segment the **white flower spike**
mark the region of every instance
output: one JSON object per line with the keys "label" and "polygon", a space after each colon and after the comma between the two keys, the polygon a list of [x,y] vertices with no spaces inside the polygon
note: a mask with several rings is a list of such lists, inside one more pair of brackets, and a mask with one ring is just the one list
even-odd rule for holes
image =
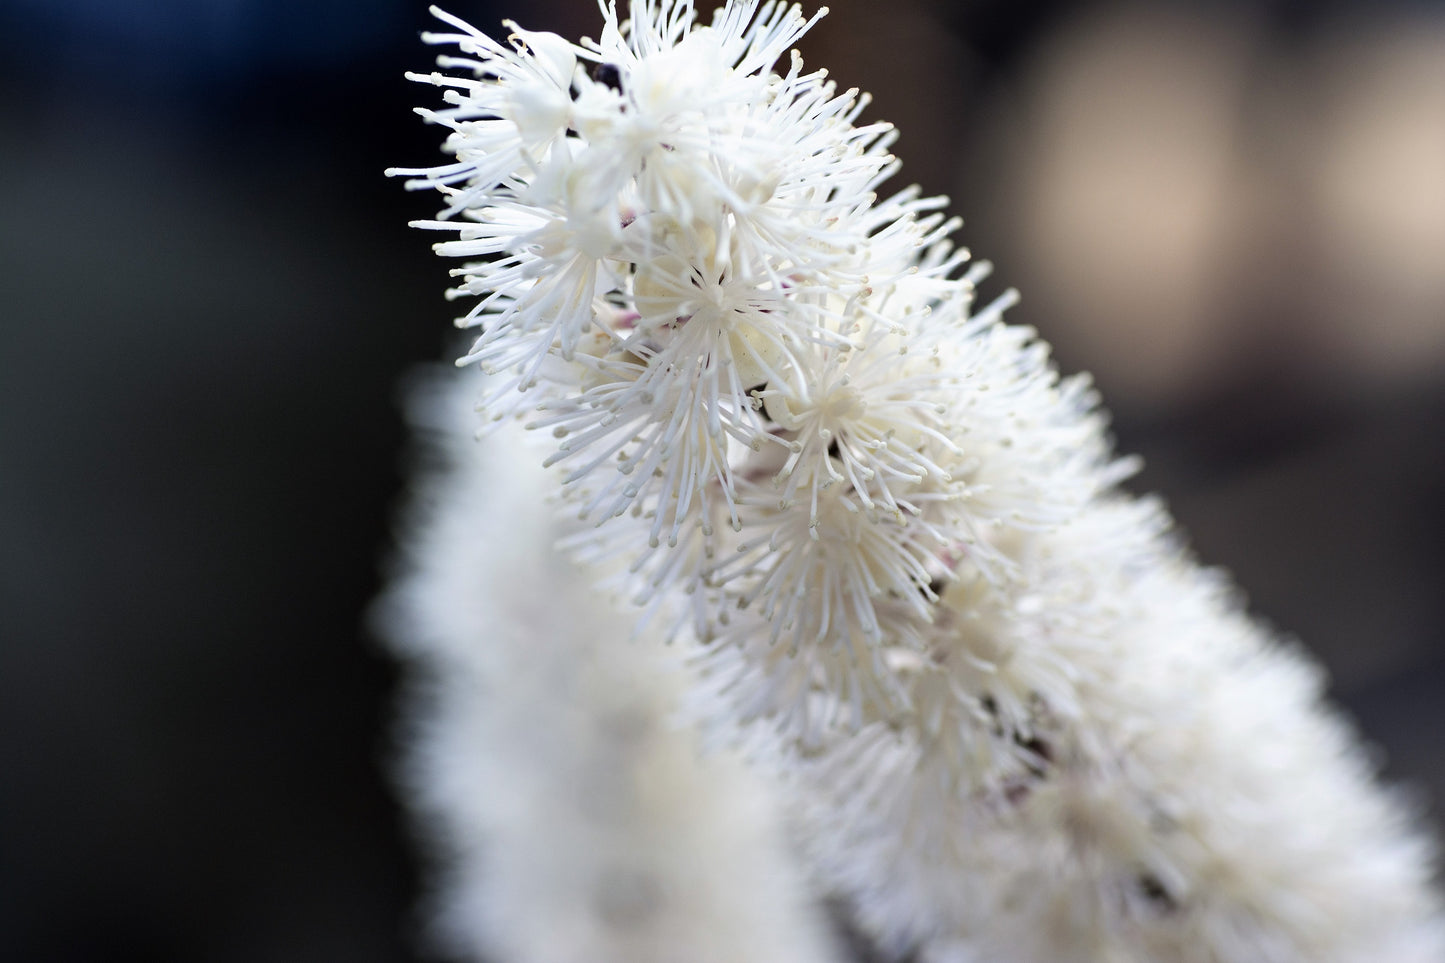
{"label": "white flower spike", "polygon": [[943,199],[876,192],[897,171],[891,126],[859,122],[868,98],[807,70],[791,47],[816,19],[785,3],[730,0],[705,24],[687,0],[633,0],[628,20],[604,3],[601,39],[573,42],[514,26],[503,44],[436,10],[453,31],[424,38],[461,51],[415,79],[442,87],[445,107],[420,113],[449,129],[447,166],[395,172],[446,197],[442,213],[415,226],[456,233],[437,252],[466,260],[453,296],[477,298],[458,325],[481,330],[465,358],[485,371],[483,409],[502,434],[528,437],[554,482],[572,565],[612,589],[643,635],[681,641],[697,675],[691,705],[710,732],[747,747],[790,797],[817,878],[850,901],[867,930],[887,948],[931,961],[1284,963],[1445,960],[1429,847],[1399,805],[1376,787],[1352,736],[1319,702],[1315,670],[1240,613],[1232,589],[1185,556],[1162,510],[1118,491],[1134,462],[1114,457],[1086,378],[1060,379],[1034,332],[1002,322],[1012,291],[976,311],[973,291],[989,270],[952,245]]}

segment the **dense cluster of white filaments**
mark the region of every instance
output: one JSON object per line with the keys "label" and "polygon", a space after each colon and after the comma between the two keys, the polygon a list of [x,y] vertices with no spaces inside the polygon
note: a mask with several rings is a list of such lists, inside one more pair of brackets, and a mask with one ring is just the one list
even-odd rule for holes
{"label": "dense cluster of white filaments", "polygon": [[[876,193],[897,170],[889,125],[859,122],[867,96],[841,90],[790,49],[814,21],[786,3],[731,0],[704,25],[689,0],[634,0],[628,20],[604,3],[601,38],[577,43],[513,26],[504,44],[437,10],[454,31],[424,38],[460,51],[414,79],[442,87],[445,107],[419,113],[450,130],[446,167],[393,171],[446,196],[446,210],[416,226],[454,233],[437,252],[464,260],[453,296],[476,298],[459,325],[480,330],[464,362],[484,369],[487,418],[528,428],[576,526],[568,549],[638,604],[645,623],[697,643],[706,696],[761,741],[815,812],[814,855],[824,877],[858,901],[871,932],[895,948],[924,945],[928,959],[1062,960],[1057,946],[1076,945],[1076,960],[1355,961],[1365,924],[1405,931],[1428,916],[1423,852],[1394,808],[1357,777],[1349,745],[1313,707],[1317,684],[1240,615],[1228,586],[1198,570],[1168,538],[1162,511],[1116,493],[1131,464],[1114,458],[1086,380],[1059,378],[1034,332],[1002,322],[1012,291],[977,309],[974,288],[989,272],[948,240],[956,225],[914,187],[882,198]],[[1202,702],[1236,684],[1267,702],[1240,739],[1302,726],[1300,788],[1327,794],[1388,853],[1342,887],[1373,881],[1379,892],[1344,911],[1327,892],[1310,913],[1292,895],[1331,854],[1314,836],[1289,839],[1290,854],[1257,879],[1238,867],[1204,807],[1230,811],[1242,861],[1290,823],[1289,806],[1235,814],[1229,793],[1271,795],[1203,735],[1196,744],[1150,730],[1162,713],[1192,732],[1208,726],[1176,705],[1196,685]],[[1407,959],[1435,937],[1408,935],[1388,959]],[[1190,755],[1221,767],[1185,785]]]}
{"label": "dense cluster of white filaments", "polygon": [[[459,233],[437,251],[469,259],[455,294],[480,298],[459,324],[483,331],[466,358],[495,376],[484,406],[496,419],[517,416],[555,446],[546,461],[564,468],[564,493],[578,515],[599,525],[594,546],[626,558],[663,600],[675,595],[667,580],[690,580],[702,624],[722,625],[733,608],[753,606],[770,620],[769,641],[786,639],[788,651],[835,649],[870,674],[888,637],[879,605],[901,601],[909,617],[929,621],[937,590],[963,559],[974,558],[997,579],[1008,573],[993,545],[998,529],[1049,526],[1069,517],[1115,477],[1083,384],[1060,384],[1031,333],[999,321],[1011,292],[974,316],[973,291],[987,265],[962,273],[968,255],[947,240],[955,225],[913,187],[880,201],[875,191],[896,169],[888,124],[855,124],[868,98],[835,88],[823,71],[806,72],[792,45],[810,24],[795,6],[733,2],[700,26],[689,3],[638,3],[623,23],[609,7],[600,41],[576,44],[514,26],[508,47],[439,12],[460,32],[426,37],[461,49],[441,66],[468,72],[416,76],[444,87],[450,107],[422,115],[449,128],[454,165],[409,173],[411,186],[439,188],[451,201],[440,219],[417,225]],[[654,556],[700,539],[693,566]]]}

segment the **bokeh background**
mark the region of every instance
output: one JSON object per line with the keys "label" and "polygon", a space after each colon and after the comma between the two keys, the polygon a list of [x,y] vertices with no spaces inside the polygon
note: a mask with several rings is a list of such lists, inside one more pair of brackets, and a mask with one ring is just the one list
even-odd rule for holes
{"label": "bokeh background", "polygon": [[[392,0],[3,0],[0,4],[0,959],[36,961],[403,961],[421,958],[412,909],[420,879],[387,777],[395,670],[365,629],[364,609],[379,588],[407,467],[397,388],[407,371],[449,350],[446,267],[405,223],[437,206],[380,175],[384,167],[432,164],[440,135],[408,112],[436,92],[405,83],[402,71],[429,67],[424,4]],[[1256,612],[1313,649],[1333,673],[1335,694],[1439,826],[1445,789],[1445,2],[1184,2],[1123,5],[1042,0],[831,0],[833,12],[803,44],[805,57],[876,96],[871,115],[899,123],[905,178],[954,197],[967,243],[1024,294],[1012,317],[1053,341],[1065,370],[1092,370],[1113,412],[1120,446],[1147,459],[1136,487],[1163,492],[1203,560],[1233,570]],[[598,28],[590,0],[456,0],[450,10],[493,30],[504,15],[576,38]]]}

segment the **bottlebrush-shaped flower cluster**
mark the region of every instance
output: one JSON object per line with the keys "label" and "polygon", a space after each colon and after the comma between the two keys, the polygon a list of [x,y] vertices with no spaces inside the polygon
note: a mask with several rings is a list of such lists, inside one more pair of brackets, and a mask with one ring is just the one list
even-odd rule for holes
{"label": "bottlebrush-shaped flower cluster", "polygon": [[[567,503],[596,527],[575,541],[584,558],[626,560],[628,593],[699,640],[756,650],[766,683],[753,708],[807,742],[834,721],[850,728],[907,715],[948,607],[968,603],[970,583],[1008,581],[1014,567],[1000,547],[1014,533],[1059,526],[1128,471],[1111,457],[1085,380],[1060,381],[1033,332],[1001,322],[1011,291],[976,312],[973,289],[989,270],[952,245],[944,201],[909,188],[880,200],[877,189],[897,171],[891,125],[856,123],[868,98],[805,69],[792,45],[811,24],[796,5],[733,1],[702,26],[687,2],[634,3],[630,23],[605,6],[601,39],[577,43],[514,26],[507,46],[438,11],[458,32],[425,36],[460,49],[422,80],[444,87],[447,108],[420,113],[451,130],[446,146],[456,163],[407,173],[409,186],[443,191],[447,210],[416,226],[458,233],[436,250],[469,260],[452,295],[477,299],[458,325],[482,329],[466,358],[493,375],[483,407],[495,419],[517,417],[548,439]],[[1038,694],[1023,692],[1001,708],[998,693],[975,693],[976,713],[1026,722]]]}
{"label": "bottlebrush-shaped flower cluster", "polygon": [[485,369],[483,408],[492,420],[527,426],[571,516],[570,554],[637,604],[639,632],[689,639],[702,655],[697,702],[721,727],[754,739],[790,793],[817,877],[854,901],[866,930],[896,952],[920,946],[926,959],[1270,961],[1436,961],[1445,943],[1426,845],[1403,808],[1377,789],[1349,731],[1319,705],[1315,670],[1244,615],[1227,580],[1199,568],[1170,535],[1166,513],[1115,489],[1133,463],[1115,458],[1087,381],[1059,378],[1034,332],[1002,321],[1012,291],[976,308],[975,286],[988,272],[949,241],[956,224],[915,188],[877,197],[897,168],[889,125],[858,122],[868,100],[805,68],[792,46],[812,23],[795,5],[729,0],[705,26],[685,0],[633,0],[627,22],[607,3],[600,39],[577,43],[514,26],[505,45],[436,10],[455,31],[425,37],[458,50],[418,79],[444,88],[445,108],[420,112],[447,129],[448,166],[395,172],[446,195],[446,210],[417,226],[455,234],[436,250],[465,260],[453,296],[476,299],[458,323],[481,331],[463,360]]}

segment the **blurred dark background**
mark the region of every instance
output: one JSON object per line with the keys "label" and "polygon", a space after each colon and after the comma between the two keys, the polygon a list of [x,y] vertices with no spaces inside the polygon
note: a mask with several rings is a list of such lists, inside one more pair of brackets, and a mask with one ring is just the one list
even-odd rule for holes
{"label": "blurred dark background", "polygon": [[[449,343],[446,267],[405,223],[438,205],[382,177],[384,167],[432,164],[441,135],[409,113],[437,95],[400,75],[430,66],[424,5],[400,0],[2,0],[0,25],[0,959],[36,961],[398,961],[418,958],[412,910],[419,879],[386,774],[395,670],[364,629],[363,611],[379,586],[405,470],[396,385],[409,367],[441,357]],[[1025,295],[1011,319],[1039,327],[1067,370],[1091,369],[1114,413],[1120,446],[1148,460],[1138,488],[1163,492],[1204,560],[1234,570],[1258,614],[1304,640],[1332,670],[1336,695],[1385,754],[1389,777],[1445,801],[1445,82],[1445,3],[1277,2],[1114,4],[988,0],[832,0],[833,12],[802,47],[809,61],[876,95],[871,115],[899,123],[906,178],[954,197],[967,243]],[[571,37],[598,31],[590,0],[466,1],[449,9],[492,31],[503,15]]]}

